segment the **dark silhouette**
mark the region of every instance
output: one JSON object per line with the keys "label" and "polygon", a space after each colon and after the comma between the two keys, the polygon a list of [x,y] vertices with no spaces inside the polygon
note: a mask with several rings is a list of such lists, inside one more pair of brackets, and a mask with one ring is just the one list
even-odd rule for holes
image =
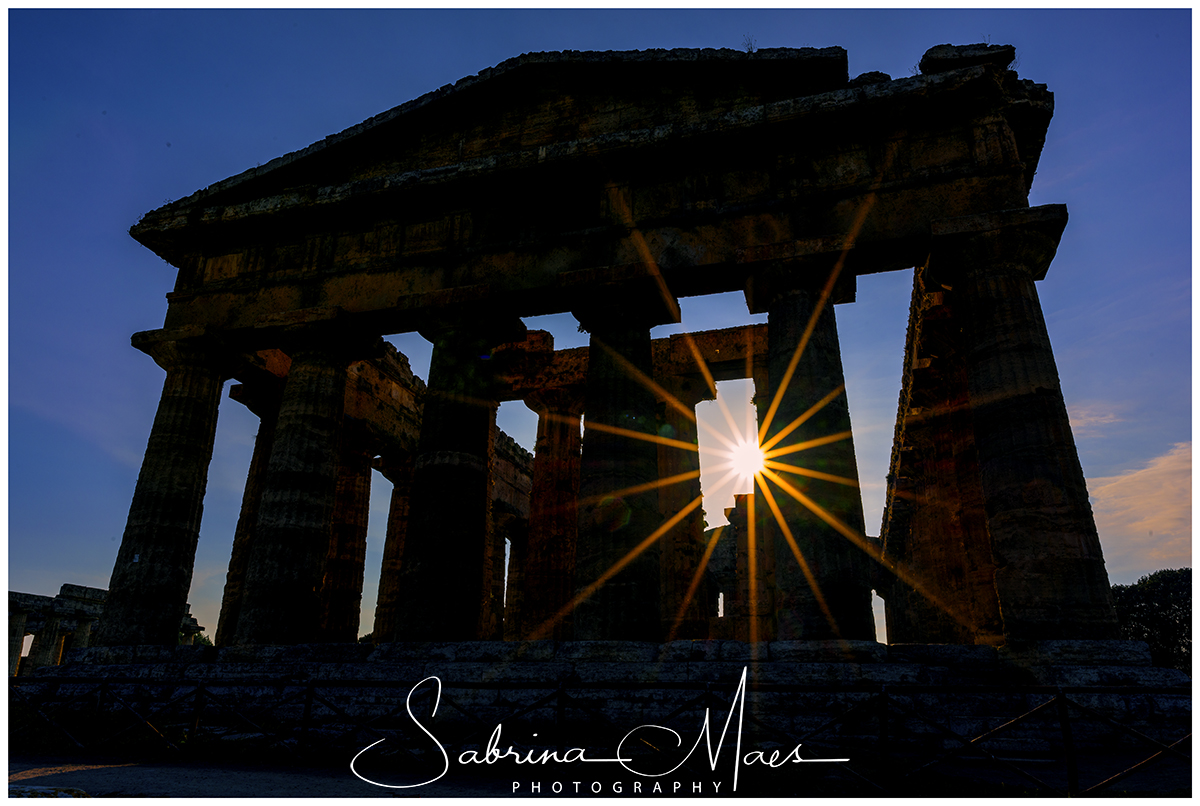
{"label": "dark silhouette", "polygon": [[1113,585],[1112,592],[1124,639],[1145,641],[1149,645],[1153,663],[1157,666],[1173,668],[1191,675],[1191,568],[1160,570],[1141,578],[1134,585]]}

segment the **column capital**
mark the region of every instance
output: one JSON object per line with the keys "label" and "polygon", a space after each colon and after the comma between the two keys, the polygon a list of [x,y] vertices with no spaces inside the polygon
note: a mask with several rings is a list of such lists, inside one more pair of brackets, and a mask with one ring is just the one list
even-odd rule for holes
{"label": "column capital", "polygon": [[548,413],[561,413],[579,416],[584,410],[586,395],[586,387],[582,384],[557,387],[549,387],[537,390],[527,395],[523,401],[529,408],[540,415]]}
{"label": "column capital", "polygon": [[710,388],[704,378],[699,375],[673,375],[659,376],[656,380],[664,390],[674,397],[682,404],[693,408],[700,402],[715,399],[716,395],[714,390]]}
{"label": "column capital", "polygon": [[650,328],[658,325],[679,323],[680,311],[678,301],[665,286],[655,282],[653,278],[638,278],[637,281],[589,288],[587,299],[579,299],[571,310],[583,330],[591,334],[602,333],[615,328]]}
{"label": "column capital", "polygon": [[462,343],[470,341],[480,341],[488,343],[489,348],[495,348],[503,344],[511,344],[525,340],[528,332],[524,324],[519,318],[508,315],[499,315],[479,311],[459,316],[439,318],[435,321],[426,321],[418,330],[419,334],[435,345]]}
{"label": "column capital", "polygon": [[216,338],[208,334],[203,334],[177,338],[171,337],[179,334],[163,330],[137,332],[131,338],[131,345],[147,354],[163,369],[169,371],[186,368],[208,369],[226,377],[232,374],[232,364]]}
{"label": "column capital", "polygon": [[856,274],[844,266],[845,252],[823,252],[778,261],[758,269],[747,278],[744,292],[748,310],[751,314],[767,313],[774,303],[787,296],[802,293],[819,293],[829,281],[831,274],[835,271],[839,272],[832,289],[831,300],[834,304],[854,302],[856,298]]}
{"label": "column capital", "polygon": [[1057,204],[999,211],[935,221],[931,225],[931,250],[926,282],[952,287],[955,280],[966,275],[985,275],[1013,273],[1027,274],[1035,280],[1043,279],[1054,256],[1068,219],[1066,205]]}
{"label": "column capital", "polygon": [[256,379],[248,384],[244,383],[232,384],[229,389],[228,395],[230,399],[239,402],[261,419],[277,412],[282,398],[284,379],[280,378],[272,381],[260,380]]}
{"label": "column capital", "polygon": [[382,357],[385,351],[383,339],[377,334],[338,322],[320,322],[299,327],[281,334],[279,346],[293,360],[300,354],[320,355],[330,362],[346,366],[355,361]]}

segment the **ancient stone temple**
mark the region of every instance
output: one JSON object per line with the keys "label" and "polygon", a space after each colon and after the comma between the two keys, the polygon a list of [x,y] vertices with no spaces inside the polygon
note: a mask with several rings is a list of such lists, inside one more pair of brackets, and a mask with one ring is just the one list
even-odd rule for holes
{"label": "ancient stone temple", "polygon": [[[665,640],[723,635],[749,641],[874,640],[871,589],[884,596],[892,641],[999,645],[1023,640],[1116,638],[1116,623],[1098,540],[1035,287],[1046,276],[1068,216],[1061,204],[1029,208],[1028,198],[1054,105],[1051,92],[1009,70],[1011,46],[934,47],[911,78],[869,73],[850,80],[842,48],[525,54],[146,214],[130,234],[178,270],[163,327],[132,338],[167,374],[112,579],[99,645],[174,644],[188,594],[222,386],[262,418],[228,574],[217,645],[354,642],[359,618],[371,469],[394,484],[373,640],[377,642],[566,639]],[[834,306],[854,303],[857,275],[916,267],[884,535],[866,536]],[[754,379],[762,444],[773,461],[740,505],[736,549],[704,541],[694,408],[728,378]],[[652,340],[652,327],[678,321],[680,298],[733,291],[768,324]],[[541,416],[532,459],[495,429],[496,408],[520,399]],[[548,333],[527,330],[521,318],[569,311],[591,346],[557,352]],[[435,346],[425,383],[381,336],[417,331]],[[733,575],[739,625],[717,625],[712,557]]]}

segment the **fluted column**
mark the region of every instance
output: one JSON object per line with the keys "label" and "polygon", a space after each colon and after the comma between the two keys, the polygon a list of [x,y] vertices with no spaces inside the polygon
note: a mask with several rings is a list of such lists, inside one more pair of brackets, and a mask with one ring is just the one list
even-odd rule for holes
{"label": "fluted column", "polygon": [[987,522],[995,565],[995,586],[1006,640],[1117,638],[1117,622],[1101,550],[1047,332],[1035,286],[1052,261],[1068,215],[1063,205],[1050,205],[935,222],[928,274],[952,290],[964,325],[963,342],[970,406]]}
{"label": "fluted column", "polygon": [[48,612],[42,627],[35,635],[22,674],[31,674],[34,669],[46,666],[57,665],[59,661],[64,637],[60,628],[61,620],[57,614]]}
{"label": "fluted column", "polygon": [[323,337],[315,333],[292,346],[290,367],[285,383],[253,541],[251,545],[235,639],[236,644],[295,644],[315,640],[321,616],[320,592],[331,535],[331,522],[336,498],[347,373],[354,345],[327,334]]}
{"label": "fluted column", "polygon": [[530,630],[525,625],[524,595],[526,590],[525,577],[525,567],[528,557],[529,520],[505,513],[501,518],[497,528],[502,540],[507,539],[509,550],[503,602],[504,607],[502,616],[503,640],[521,640]]}
{"label": "fluted column", "polygon": [[345,433],[342,442],[330,540],[321,591],[322,621],[320,641],[352,643],[357,641],[360,622],[362,591],[364,578],[372,467],[372,455],[365,446],[363,438],[352,439],[350,433]]}
{"label": "fluted column", "polygon": [[23,647],[26,622],[28,613],[24,611],[15,611],[10,608],[9,615],[9,677],[16,675]]}
{"label": "fluted column", "polygon": [[181,342],[159,342],[145,348],[168,373],[135,490],[125,530],[109,584],[104,617],[95,642],[103,646],[149,644],[174,646],[190,589],[210,460],[212,454],[223,375],[212,354],[200,344]]}
{"label": "fluted column", "polygon": [[409,456],[397,457],[386,457],[380,471],[393,485],[389,508],[373,630],[373,639],[376,644],[395,640],[396,632],[403,614],[400,608],[401,584],[400,572],[402,565],[407,531],[409,506],[413,473],[413,459]]}
{"label": "fluted column", "polygon": [[659,476],[664,479],[691,474],[696,476],[659,487],[658,499],[660,516],[666,522],[690,507],[690,511],[662,537],[662,614],[664,636],[681,639],[708,638],[707,585],[699,567],[704,553],[704,509],[693,502],[702,495],[699,475],[700,463],[695,407],[701,401],[714,399],[716,394],[701,377],[673,377],[657,379],[678,406],[666,401],[659,402],[661,436],[693,446],[689,449],[667,444],[658,445]]}
{"label": "fluted column", "polygon": [[236,634],[246,570],[274,438],[275,426],[278,417],[282,382],[278,388],[268,389],[240,386],[232,387],[230,394],[244,404],[260,417],[260,422],[245,486],[239,517],[236,527],[214,644],[219,647],[231,644]]}
{"label": "fluted column", "polygon": [[525,403],[539,414],[533,469],[528,541],[522,566],[521,638],[536,637],[566,640],[571,637],[573,620],[570,615],[553,621],[574,596],[574,576],[578,523],[577,506],[581,442],[580,422],[583,406],[583,389],[569,387],[542,390],[526,399]]}
{"label": "fluted column", "polygon": [[98,619],[84,616],[78,616],[78,625],[72,639],[72,649],[85,648],[91,645],[91,634]]}
{"label": "fluted column", "polygon": [[661,321],[642,299],[627,297],[575,313],[590,336],[585,425],[581,457],[576,575],[576,596],[584,596],[574,610],[574,639],[579,640],[661,640],[661,538],[657,490],[651,486],[658,478],[656,397],[649,382],[653,374],[650,328]]}
{"label": "fluted column", "polygon": [[737,640],[755,643],[773,639],[776,627],[776,607],[775,562],[772,543],[760,538],[757,526],[752,537],[749,517],[755,513],[753,494],[735,495],[735,508],[728,513],[730,522],[729,529],[734,542],[736,581],[731,597],[726,600],[726,617],[731,619],[731,637]]}
{"label": "fluted column", "polygon": [[494,633],[493,576],[503,570],[503,556],[496,557],[492,537],[490,471],[495,418],[498,404],[490,357],[496,345],[516,339],[519,325],[466,321],[426,335],[434,344],[411,495],[408,528],[400,574],[398,640],[477,640]]}
{"label": "fluted column", "polygon": [[[804,503],[772,481],[767,484],[794,539],[794,547],[772,516],[766,496],[756,489],[756,522],[763,524],[763,538],[769,535],[774,546],[778,640],[875,639],[867,559],[855,542],[817,513],[817,507],[861,539],[864,522],[833,303],[816,287],[783,288],[774,294],[769,306],[768,335],[769,398],[759,402],[760,417],[776,406],[763,441],[775,455],[772,460],[799,469],[774,471],[809,503]],[[789,379],[788,371],[802,342],[803,347]]]}

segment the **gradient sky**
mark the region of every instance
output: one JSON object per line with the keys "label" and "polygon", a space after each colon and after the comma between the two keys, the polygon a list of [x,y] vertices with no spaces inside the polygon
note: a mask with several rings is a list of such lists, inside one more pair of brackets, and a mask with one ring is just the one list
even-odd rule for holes
{"label": "gradient sky", "polygon": [[[1158,568],[1190,566],[1191,524],[1191,11],[619,10],[361,10],[9,10],[9,588],[53,596],[64,582],[106,588],[164,377],[152,360],[128,345],[131,333],[161,327],[175,270],[129,237],[128,230],[143,213],[526,51],[725,47],[845,47],[852,77],[876,69],[897,78],[911,75],[924,50],[940,43],[1015,44],[1020,76],[1049,85],[1057,107],[1029,202],[1067,204],[1071,218],[1048,276],[1038,287],[1113,583],[1129,583]],[[859,278],[858,302],[837,309],[869,533],[878,534],[898,394],[911,271]],[[213,635],[257,418],[226,398],[221,411],[191,596],[192,611]],[[655,328],[654,336],[754,322],[739,295],[683,300],[684,326]],[[374,475],[363,632],[370,630],[390,484]],[[531,450],[537,418],[518,402],[501,408],[501,426]],[[554,333],[559,348],[584,344],[571,316],[527,320]],[[430,347],[414,334],[393,339],[425,378]],[[731,502],[707,501],[707,522],[716,525]],[[720,386],[732,403],[747,398],[746,383]],[[721,421],[714,404],[703,404],[701,414]]]}

